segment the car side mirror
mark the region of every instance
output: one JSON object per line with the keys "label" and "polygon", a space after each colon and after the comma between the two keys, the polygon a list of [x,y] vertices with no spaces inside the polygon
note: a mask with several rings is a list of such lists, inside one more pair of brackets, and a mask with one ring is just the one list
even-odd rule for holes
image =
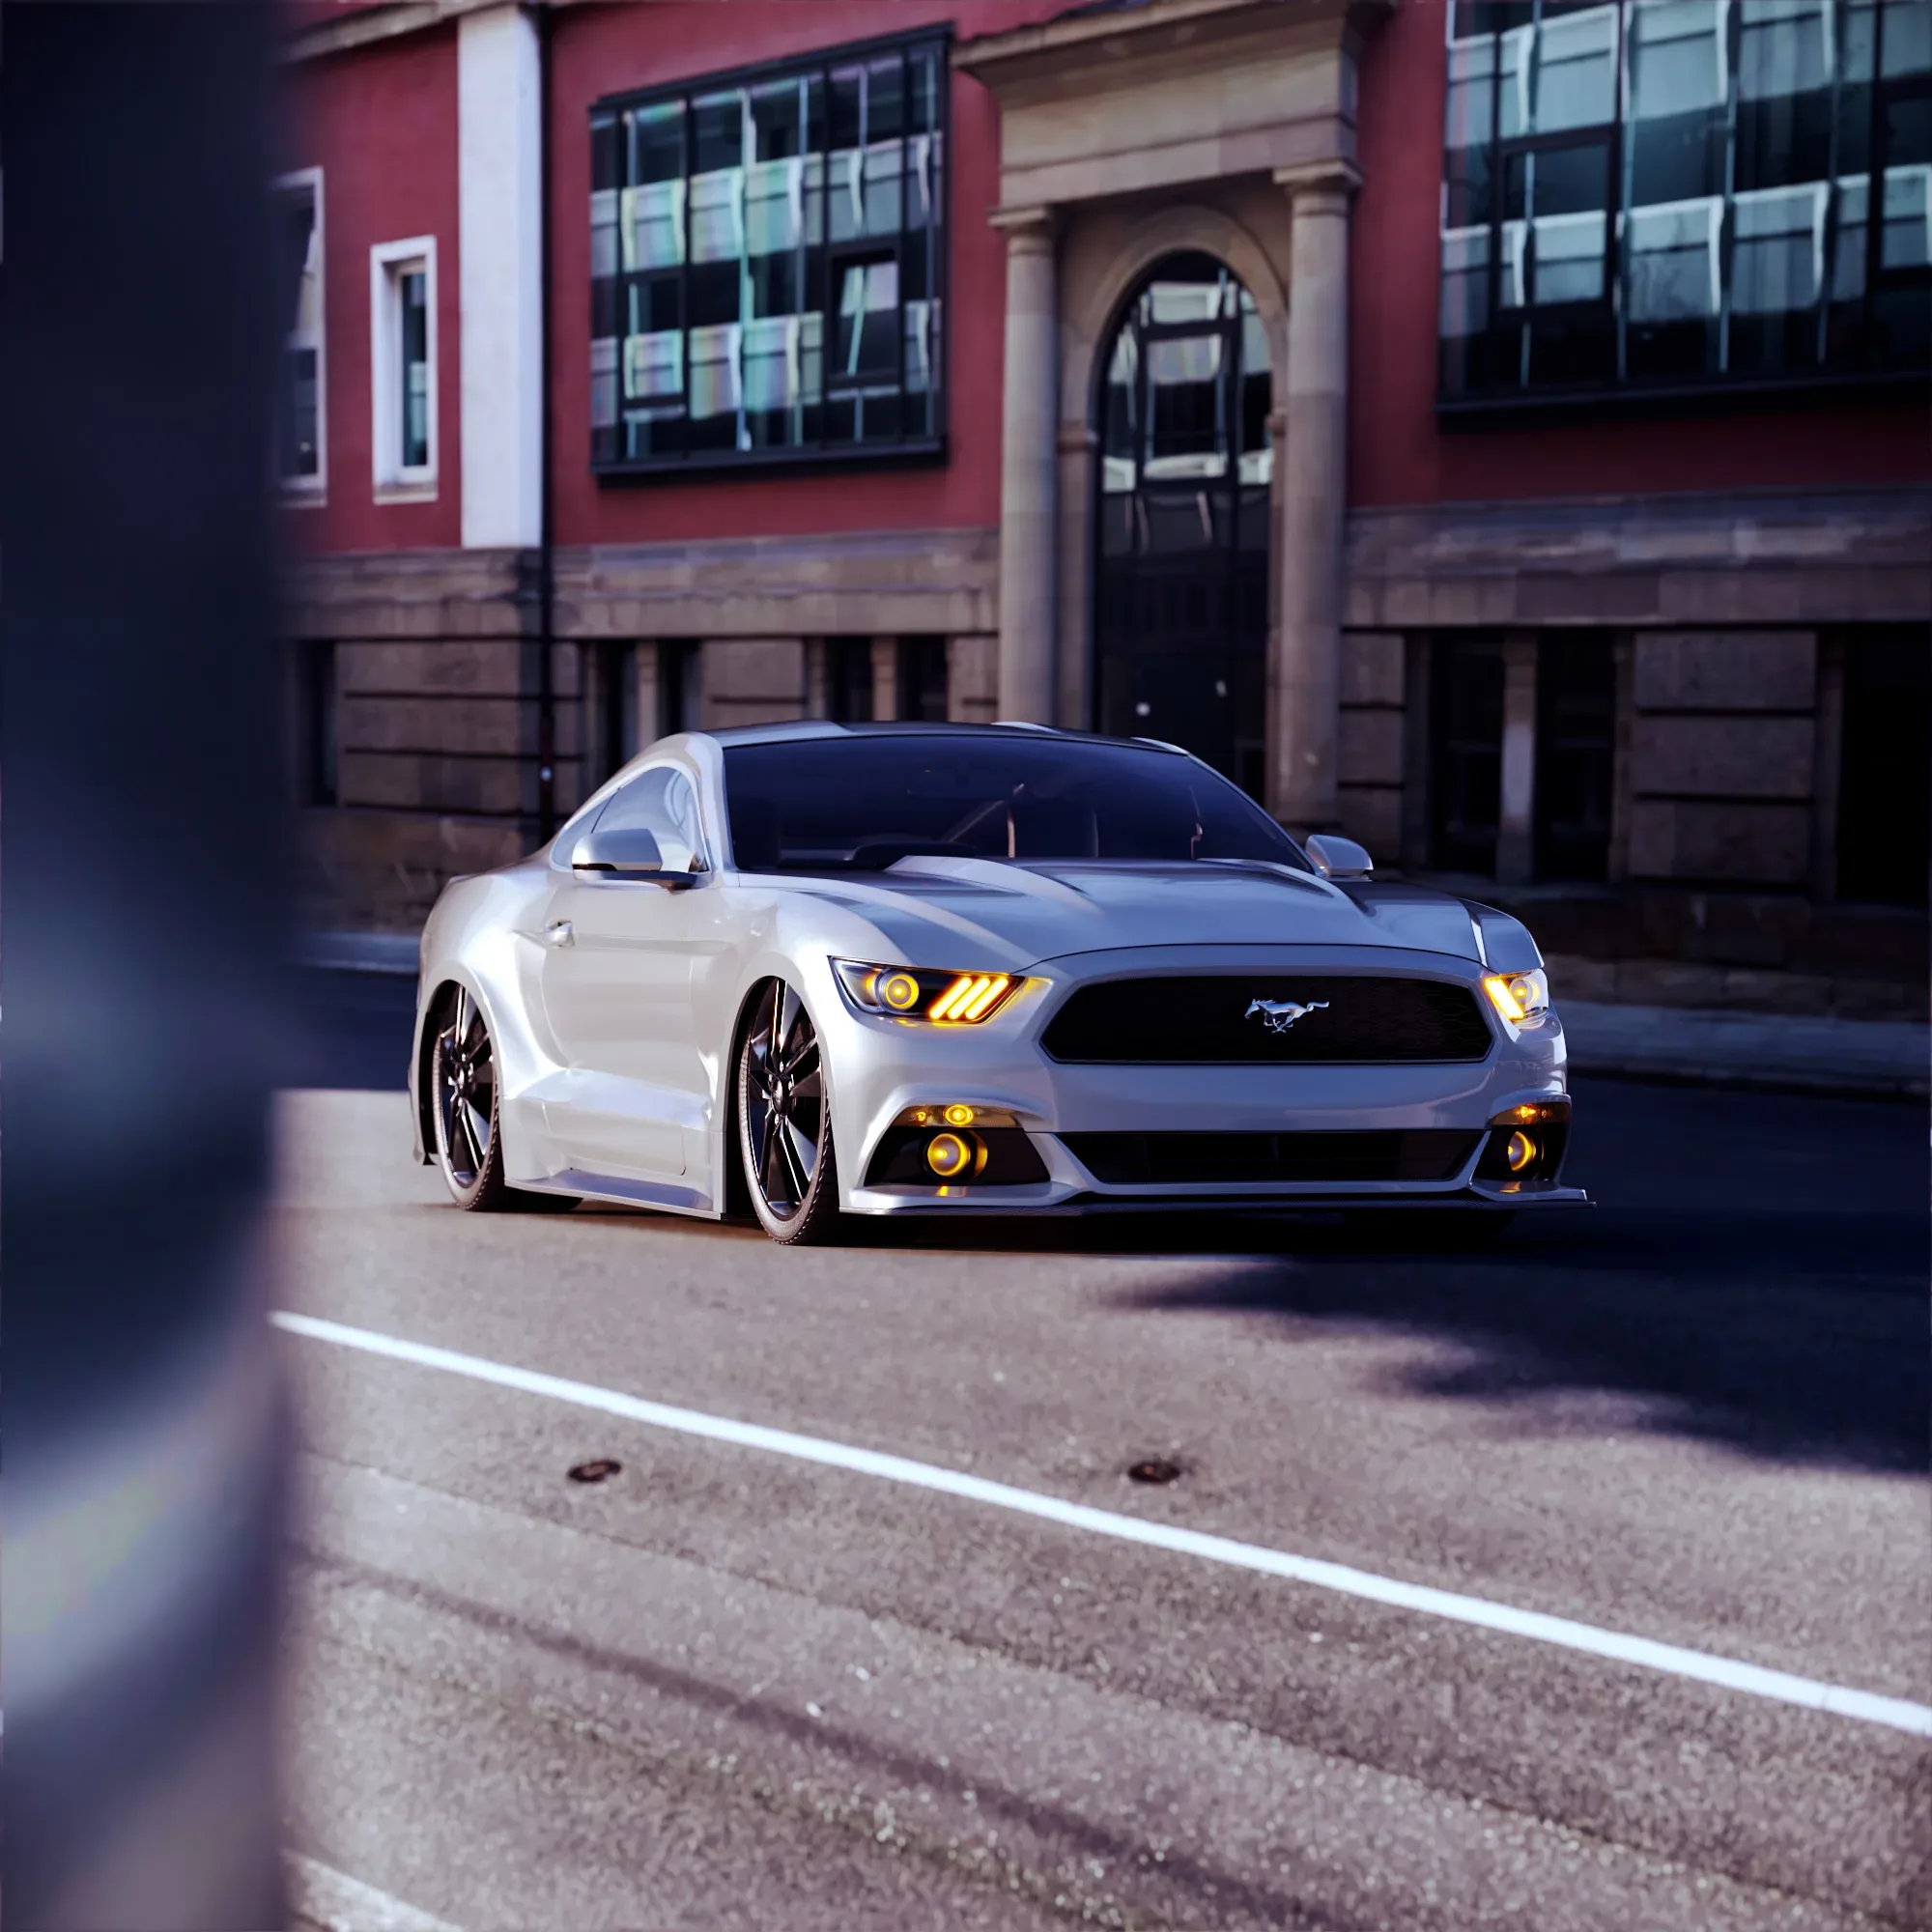
{"label": "car side mirror", "polygon": [[1364,880],[1372,877],[1373,862],[1368,850],[1354,841],[1332,834],[1313,835],[1304,841],[1304,850],[1320,875],[1332,881]]}
{"label": "car side mirror", "polygon": [[578,876],[652,883],[673,890],[696,883],[695,873],[666,870],[660,844],[652,832],[644,828],[592,829],[580,837],[571,854],[571,867]]}

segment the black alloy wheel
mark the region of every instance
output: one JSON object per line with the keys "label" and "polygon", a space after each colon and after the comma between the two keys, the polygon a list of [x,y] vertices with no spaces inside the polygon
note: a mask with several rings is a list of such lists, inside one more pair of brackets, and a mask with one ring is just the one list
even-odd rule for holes
{"label": "black alloy wheel", "polygon": [[767,1235],[786,1245],[826,1239],[838,1223],[838,1191],[832,1144],[830,1112],[819,1043],[809,1013],[794,988],[774,979],[755,996],[740,1051],[737,1094],[741,1160],[754,1210]]}
{"label": "black alloy wheel", "polygon": [[430,1066],[437,1158],[454,1202],[463,1209],[476,1211],[565,1211],[576,1205],[576,1197],[513,1189],[504,1181],[500,1146],[500,1116],[494,1044],[479,1006],[468,989],[458,986],[444,1007],[443,1023],[435,1036]]}

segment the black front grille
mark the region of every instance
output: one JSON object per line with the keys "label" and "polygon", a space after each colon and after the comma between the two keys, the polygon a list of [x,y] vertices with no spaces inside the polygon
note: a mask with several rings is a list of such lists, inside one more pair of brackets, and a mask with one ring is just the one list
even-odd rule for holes
{"label": "black front grille", "polygon": [[1067,1133],[1062,1141],[1098,1181],[1108,1185],[1288,1182],[1448,1181],[1460,1173],[1483,1136],[1471,1130],[1422,1129],[1290,1133],[1120,1132]]}
{"label": "black front grille", "polygon": [[1362,976],[1310,977],[1250,974],[1124,980],[1090,985],[1076,990],[1047,1027],[1041,1043],[1052,1058],[1066,1063],[1158,1064],[1349,1064],[1478,1061],[1489,1053],[1492,1037],[1471,988],[1444,981]]}

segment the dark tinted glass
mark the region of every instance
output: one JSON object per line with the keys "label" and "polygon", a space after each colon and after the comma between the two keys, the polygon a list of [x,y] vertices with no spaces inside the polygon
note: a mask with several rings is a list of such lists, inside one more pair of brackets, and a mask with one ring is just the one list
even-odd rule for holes
{"label": "dark tinted glass", "polygon": [[745,458],[929,440],[942,431],[945,58],[937,34],[926,44],[857,60],[830,49],[741,81],[700,83],[683,97],[591,114],[592,456],[597,468]]}
{"label": "dark tinted glass", "polygon": [[1838,838],[1838,892],[1842,898],[1923,907],[1927,902],[1928,827],[1932,820],[1932,640],[1924,627],[1853,634],[1846,641]]}
{"label": "dark tinted glass", "polygon": [[1445,395],[1700,384],[1716,379],[1804,378],[1819,370],[1922,368],[1932,351],[1932,306],[1922,295],[1932,249],[1921,177],[1932,156],[1932,0],[1527,0],[1520,6],[1448,0],[1438,364]]}
{"label": "dark tinted glass", "polygon": [[1205,767],[1172,753],[1100,741],[997,734],[976,737],[908,733],[735,746],[725,749],[726,794],[735,862],[744,869],[883,869],[904,856],[927,854],[1031,860],[1189,861],[1248,858],[1308,868],[1294,843],[1255,805]]}
{"label": "dark tinted glass", "polygon": [[1613,782],[1615,674],[1610,637],[1606,634],[1555,635],[1548,636],[1540,647],[1538,667],[1538,734],[1536,782],[1536,865],[1539,878],[1599,881],[1606,876]]}
{"label": "dark tinted glass", "polygon": [[1504,671],[1500,641],[1492,638],[1449,638],[1436,640],[1433,690],[1434,728],[1433,839],[1435,864],[1444,869],[1492,873],[1494,869],[1499,815]]}

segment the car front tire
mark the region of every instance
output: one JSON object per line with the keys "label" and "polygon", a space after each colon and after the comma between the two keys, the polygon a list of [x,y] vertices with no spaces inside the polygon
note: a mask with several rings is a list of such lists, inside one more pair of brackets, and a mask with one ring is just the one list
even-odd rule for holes
{"label": "car front tire", "polygon": [[781,980],[771,980],[756,991],[739,1048],[736,1086],[739,1158],[752,1206],[761,1227],[772,1239],[785,1245],[814,1244],[833,1238],[840,1223],[829,1097],[820,1046],[809,1012],[795,989]]}

